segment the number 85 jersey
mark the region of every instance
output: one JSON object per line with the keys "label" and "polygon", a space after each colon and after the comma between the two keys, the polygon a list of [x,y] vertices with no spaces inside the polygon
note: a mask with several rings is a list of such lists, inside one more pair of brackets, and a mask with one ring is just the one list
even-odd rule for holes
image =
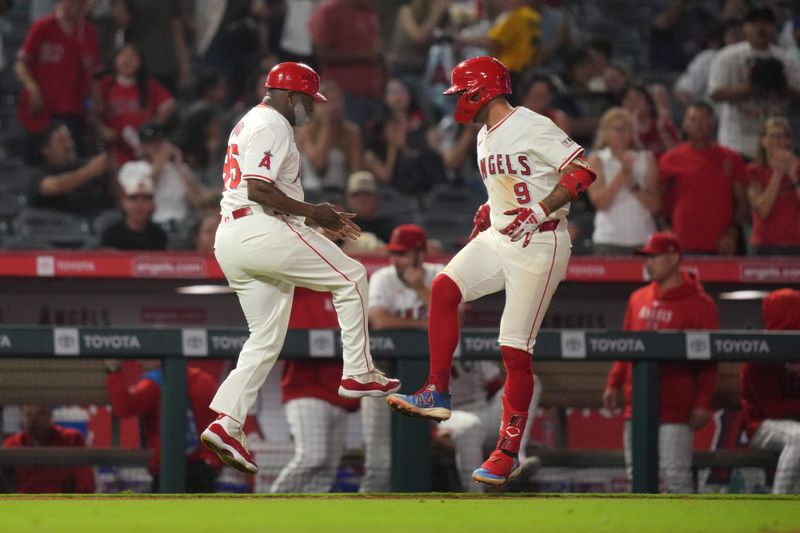
{"label": "number 85 jersey", "polygon": [[224,190],[221,204],[222,210],[228,212],[243,206],[254,206],[258,204],[248,198],[246,181],[250,179],[257,179],[273,183],[281,192],[298,201],[303,201],[304,195],[300,179],[300,156],[294,141],[294,131],[286,118],[273,108],[263,103],[251,109],[239,122],[230,134],[223,171]]}
{"label": "number 85 jersey", "polygon": [[[503,213],[511,209],[533,205],[547,196],[560,181],[562,171],[569,163],[583,152],[583,148],[572,140],[548,118],[519,105],[501,121],[490,129],[485,126],[477,134],[477,155],[479,169],[487,189],[491,212],[492,226],[499,231],[504,228],[515,219]],[[552,214],[549,218],[565,218],[569,210],[569,203]]]}

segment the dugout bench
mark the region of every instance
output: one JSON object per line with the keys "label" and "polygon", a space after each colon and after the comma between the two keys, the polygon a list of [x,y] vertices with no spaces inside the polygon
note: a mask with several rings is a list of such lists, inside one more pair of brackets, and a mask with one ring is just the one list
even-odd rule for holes
{"label": "dugout bench", "polygon": [[[566,363],[559,361],[545,361],[535,363],[535,371],[541,380],[543,390],[539,407],[556,409],[556,448],[529,448],[529,454],[538,456],[543,467],[598,468],[625,468],[624,457],[621,449],[568,449],[567,410],[571,408],[583,408],[598,409],[602,408],[601,398],[612,363],[604,362]],[[712,450],[694,450],[692,466],[696,480],[698,471],[707,468],[743,468],[747,467],[764,469],[769,479],[774,475],[778,455],[772,452],[745,448]],[[725,362],[719,364],[718,380],[711,408],[735,411],[740,410],[739,385],[739,363]]]}

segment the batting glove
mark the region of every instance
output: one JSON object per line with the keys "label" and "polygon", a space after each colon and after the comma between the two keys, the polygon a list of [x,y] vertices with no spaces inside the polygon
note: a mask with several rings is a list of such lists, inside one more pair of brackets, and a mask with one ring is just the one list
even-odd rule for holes
{"label": "batting glove", "polygon": [[481,232],[489,228],[491,224],[490,215],[490,206],[488,202],[481,205],[478,209],[473,219],[474,227],[470,235],[468,240],[472,240],[474,238]]}
{"label": "batting glove", "polygon": [[505,215],[516,215],[515,219],[503,229],[499,232],[509,236],[511,241],[514,242],[524,238],[523,244],[523,248],[528,246],[532,236],[546,219],[547,214],[540,202],[531,207],[521,207],[505,211]]}

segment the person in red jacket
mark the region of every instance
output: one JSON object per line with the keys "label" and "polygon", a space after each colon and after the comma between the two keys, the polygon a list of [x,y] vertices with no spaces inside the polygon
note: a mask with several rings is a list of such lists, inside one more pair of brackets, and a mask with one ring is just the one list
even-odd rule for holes
{"label": "person in red jacket", "polygon": [[[90,466],[58,467],[16,467],[13,471],[14,488],[16,493],[92,493],[96,490],[93,471]],[[22,426],[23,430],[6,438],[3,443],[4,448],[15,448],[27,446],[73,446],[84,447],[86,443],[81,433],[77,430],[52,424],[52,408],[35,405],[26,405],[21,408]]]}
{"label": "person in red jacket", "polygon": [[[771,363],[747,362],[742,364],[740,374],[741,401],[750,445],[755,448],[770,450],[780,453],[772,490],[773,494],[794,493],[800,492],[800,363]],[[769,330],[800,330],[800,291],[784,288],[772,292],[763,300],[762,309],[765,328]]]}
{"label": "person in red jacket", "polygon": [[[342,372],[342,361],[293,361],[286,362],[281,383],[282,399],[294,444],[294,456],[279,474],[269,490],[274,493],[294,493],[329,492],[334,484],[345,446],[346,415],[359,409],[359,400],[340,397],[338,393],[339,382]],[[338,321],[331,294],[296,287],[288,329],[339,328]]]}
{"label": "person in red jacket", "polygon": [[[145,445],[152,453],[149,471],[153,478],[153,491],[157,493],[159,485],[160,458],[161,388],[163,384],[163,376],[160,366],[150,369],[143,374],[135,385],[131,387],[125,377],[120,360],[106,360],[107,373],[107,388],[114,414],[120,418],[138,416],[143,440]],[[216,479],[220,464],[215,454],[200,444],[199,435],[215,418],[216,414],[208,407],[218,387],[218,381],[205,371],[192,366],[187,366],[187,382],[189,402],[187,410],[188,428],[186,448],[186,490],[191,493],[206,492],[214,492]]]}
{"label": "person in red jacket", "polygon": [[[654,233],[638,253],[645,256],[645,266],[652,282],[634,292],[629,299],[624,321],[624,329],[630,331],[719,329],[717,307],[693,274],[680,271],[681,247],[677,237],[669,233]],[[660,364],[660,412],[659,445],[660,468],[667,491],[671,493],[686,493],[694,491],[691,473],[693,431],[706,425],[712,416],[711,402],[717,379],[717,363],[678,362]],[[603,397],[603,405],[609,409],[616,408],[620,391],[624,388],[625,404],[624,417],[626,421],[623,439],[626,464],[630,475],[632,461],[631,430],[632,362],[618,361],[611,367]]]}

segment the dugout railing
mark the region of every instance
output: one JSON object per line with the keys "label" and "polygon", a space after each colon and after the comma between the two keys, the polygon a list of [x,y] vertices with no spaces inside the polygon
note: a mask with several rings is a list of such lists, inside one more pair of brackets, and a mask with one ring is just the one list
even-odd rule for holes
{"label": "dugout railing", "polygon": [[[535,358],[539,361],[601,361],[630,360],[634,362],[633,405],[633,492],[658,492],[658,419],[659,389],[658,361],[800,361],[800,334],[750,331],[680,332],[654,332],[642,333],[590,330],[544,330],[538,335]],[[126,358],[163,360],[164,390],[162,397],[162,422],[160,491],[166,493],[184,493],[185,466],[184,455],[186,429],[186,361],[191,358],[235,358],[247,332],[243,329],[191,328],[67,328],[4,326],[0,328],[0,358]],[[430,427],[418,419],[393,416],[392,489],[399,492],[422,492],[430,490],[431,470]],[[374,357],[394,361],[397,376],[404,382],[404,390],[410,390],[424,382],[428,368],[427,338],[424,331],[377,331],[371,334],[371,347]],[[340,357],[341,347],[338,330],[289,330],[281,357],[287,359],[327,359]],[[478,360],[498,358],[497,331],[490,329],[465,329],[457,358]]]}

